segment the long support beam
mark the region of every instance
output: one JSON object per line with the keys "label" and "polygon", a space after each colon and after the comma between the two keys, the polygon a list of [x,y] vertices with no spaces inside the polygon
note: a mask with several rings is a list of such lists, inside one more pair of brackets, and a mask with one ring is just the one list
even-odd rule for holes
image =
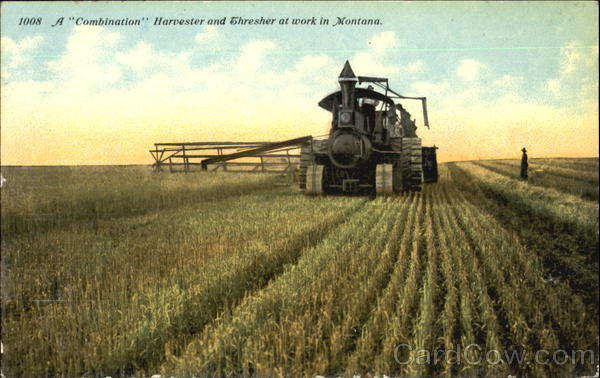
{"label": "long support beam", "polygon": [[156,146],[206,146],[227,145],[227,146],[234,145],[239,145],[252,146],[268,144],[274,142],[179,142],[181,143],[173,142],[169,142],[165,143],[155,143]]}
{"label": "long support beam", "polygon": [[202,160],[202,169],[205,170],[207,169],[207,165],[222,162],[239,158],[255,156],[262,153],[273,150],[279,149],[283,147],[299,144],[311,140],[313,136],[306,136],[304,137],[297,138],[284,141],[266,144],[262,146],[255,148],[239,152],[215,157]]}

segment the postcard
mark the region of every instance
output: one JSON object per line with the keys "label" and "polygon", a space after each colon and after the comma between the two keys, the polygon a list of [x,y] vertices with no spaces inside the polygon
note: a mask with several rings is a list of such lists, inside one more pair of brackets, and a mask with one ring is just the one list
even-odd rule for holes
{"label": "postcard", "polygon": [[210,2],[14,2],[1,3],[1,252],[2,376],[135,377],[262,376],[462,376],[467,375],[598,376],[598,144],[598,3],[586,1],[520,2],[351,1],[331,2]]}

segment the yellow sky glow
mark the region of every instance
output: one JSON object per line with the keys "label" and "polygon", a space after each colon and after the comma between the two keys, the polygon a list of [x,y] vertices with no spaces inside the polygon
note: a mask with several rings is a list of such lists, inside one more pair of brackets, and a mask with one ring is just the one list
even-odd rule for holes
{"label": "yellow sky glow", "polygon": [[[331,115],[317,106],[319,99],[339,88],[336,80],[343,63],[334,51],[311,51],[293,56],[282,52],[276,38],[246,41],[217,56],[216,63],[204,61],[211,48],[236,41],[224,37],[225,30],[203,29],[180,50],[167,51],[140,39],[124,44],[125,33],[100,27],[73,27],[57,52],[41,64],[37,59],[37,50],[54,42],[48,36],[38,35],[19,39],[2,36],[1,146],[0,155],[2,165],[150,164],[154,161],[148,151],[158,142],[241,141],[273,141],[327,133]],[[404,104],[416,119],[423,145],[438,145],[438,161],[507,158],[519,158],[521,147],[526,146],[532,157],[597,157],[599,136],[598,117],[598,48],[573,41],[553,49],[539,50],[554,58],[554,65],[535,85],[520,69],[529,68],[516,57],[515,70],[508,74],[492,65],[501,57],[495,49],[474,59],[472,51],[464,51],[443,72],[432,58],[437,52],[407,58],[401,63],[396,62],[394,52],[404,42],[396,32],[384,30],[364,35],[364,46],[347,53],[356,74],[395,78],[390,85],[402,93],[427,96],[431,129],[423,127],[419,101]],[[278,65],[271,61],[284,58],[287,63]],[[35,69],[44,74],[33,78]],[[190,60],[195,53],[200,62]],[[529,53],[518,50],[515,55]]]}

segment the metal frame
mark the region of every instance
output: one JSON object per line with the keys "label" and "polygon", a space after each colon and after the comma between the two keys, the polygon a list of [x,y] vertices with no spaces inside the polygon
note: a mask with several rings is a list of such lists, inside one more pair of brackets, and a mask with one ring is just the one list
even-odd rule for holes
{"label": "metal frame", "polygon": [[[420,100],[422,103],[423,114],[424,120],[424,124],[428,129],[429,127],[426,97],[417,97],[405,96],[401,95],[393,90],[389,86],[389,80],[386,78],[368,77],[358,76],[358,83],[361,84],[364,82],[372,83],[385,90],[385,96],[390,98],[407,99]],[[396,96],[389,96],[387,92],[390,92]]]}
{"label": "metal frame", "polygon": [[[168,167],[169,172],[188,172],[192,170],[218,171],[252,173],[260,172],[271,173],[293,173],[298,165],[300,156],[299,149],[303,142],[312,140],[312,135],[278,142],[183,142],[155,143],[153,149],[149,151],[154,160],[152,166],[155,171],[162,171],[164,167]],[[280,161],[270,161],[270,159],[277,159]]]}

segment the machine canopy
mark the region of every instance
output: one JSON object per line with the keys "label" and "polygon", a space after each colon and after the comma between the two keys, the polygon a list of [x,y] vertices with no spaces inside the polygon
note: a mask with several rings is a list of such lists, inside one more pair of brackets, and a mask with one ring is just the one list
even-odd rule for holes
{"label": "machine canopy", "polygon": [[[361,88],[355,88],[354,93],[355,99],[366,98],[376,100],[387,103],[391,106],[394,106],[394,103],[392,99],[378,92],[372,90]],[[334,102],[340,104],[342,99],[341,91],[337,91],[330,94],[321,100],[318,104],[320,107],[328,111],[332,111],[333,106]]]}

